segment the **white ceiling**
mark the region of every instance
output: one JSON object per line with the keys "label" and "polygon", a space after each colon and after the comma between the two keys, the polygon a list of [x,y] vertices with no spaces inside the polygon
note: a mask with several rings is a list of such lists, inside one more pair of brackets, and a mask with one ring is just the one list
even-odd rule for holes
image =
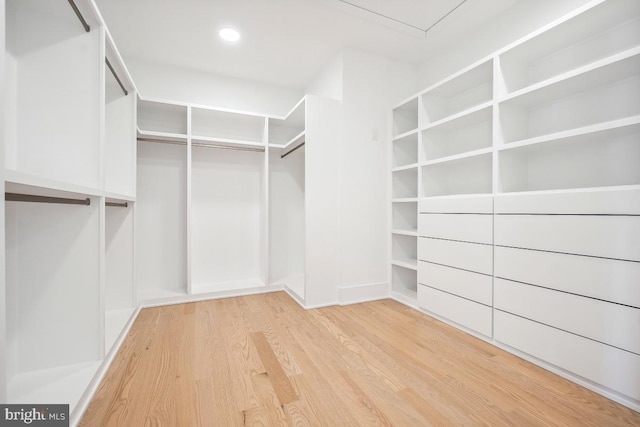
{"label": "white ceiling", "polygon": [[[422,63],[519,0],[467,0],[457,7],[463,0],[96,0],[118,47],[126,60],[131,58],[162,63],[303,90],[327,62],[345,48],[354,48],[416,65]],[[240,30],[243,39],[234,45],[221,41],[217,35],[219,28],[228,24]],[[427,29],[452,10],[450,14],[425,33]]]}

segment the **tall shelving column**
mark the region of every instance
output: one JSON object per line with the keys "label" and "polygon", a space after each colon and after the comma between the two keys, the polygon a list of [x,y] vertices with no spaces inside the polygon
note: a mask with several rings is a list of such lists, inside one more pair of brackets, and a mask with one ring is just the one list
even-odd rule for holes
{"label": "tall shelving column", "polygon": [[417,96],[405,101],[393,109],[393,125],[391,182],[391,291],[398,297],[414,305],[417,297],[417,250],[419,178],[419,112],[419,100]]}

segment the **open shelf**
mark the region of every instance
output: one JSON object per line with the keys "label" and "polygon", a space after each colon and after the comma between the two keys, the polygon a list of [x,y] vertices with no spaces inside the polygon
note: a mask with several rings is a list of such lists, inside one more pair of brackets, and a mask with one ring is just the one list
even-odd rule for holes
{"label": "open shelf", "polygon": [[422,96],[421,126],[425,126],[492,100],[493,94],[493,60],[488,60],[478,65],[428,89]]}
{"label": "open shelf", "polygon": [[504,142],[509,143],[553,133],[623,118],[640,114],[640,76],[637,71],[640,67],[640,48],[614,59],[606,65],[598,68],[535,90],[529,91],[500,103],[500,120]]}
{"label": "open shelf", "polygon": [[417,237],[398,234],[392,234],[392,261],[395,262],[402,263],[413,266],[414,268],[417,267]]}
{"label": "open shelf", "polygon": [[305,124],[306,100],[302,99],[288,114],[285,119],[269,118],[269,128],[268,143],[274,145],[279,145],[284,146],[291,142],[305,130]]}
{"label": "open shelf", "polygon": [[410,232],[417,232],[418,220],[418,215],[417,202],[402,202],[398,203],[392,203],[392,226],[393,230],[398,230]]}
{"label": "open shelf", "polygon": [[392,177],[393,198],[397,199],[414,198],[418,197],[418,168],[413,168],[409,169],[392,172],[393,178]]}
{"label": "open shelf", "polygon": [[135,251],[136,273],[135,280],[139,300],[153,299],[177,295],[185,295],[187,291],[186,241],[187,165],[187,150],[186,145],[147,143],[138,142],[137,181],[137,197],[135,207]]}
{"label": "open shelf", "polygon": [[392,265],[392,291],[414,300],[417,298],[417,270],[403,267],[398,265]]}
{"label": "open shelf", "polygon": [[[24,1],[6,2],[5,92],[4,96],[6,124],[4,137],[5,165],[7,169],[43,178],[91,188],[102,188],[101,165],[101,89],[100,81],[104,59],[101,55],[101,31],[86,32],[77,20],[68,2]],[[78,6],[91,28],[99,28],[99,22],[86,1],[79,1]]]}
{"label": "open shelf", "polygon": [[262,204],[264,180],[264,153],[195,147],[192,150],[190,219],[191,292],[196,293],[244,289],[264,285],[262,225],[264,212]]}
{"label": "open shelf", "polygon": [[[94,363],[102,359],[100,284],[101,271],[100,262],[100,198],[93,197],[89,206],[45,203],[5,202],[6,254],[6,369],[8,381],[8,401],[22,403],[29,397],[40,397],[36,401],[68,403],[73,407],[82,391],[86,388],[95,370],[79,379],[72,379],[78,365],[95,367]],[[67,372],[69,379],[57,375],[61,370]],[[66,388],[73,381],[77,387]]]}
{"label": "open shelf", "polygon": [[210,109],[197,108],[193,107],[191,111],[191,133],[194,139],[214,141],[228,141],[226,142],[238,141],[258,143],[263,143],[265,128],[265,117]]}
{"label": "open shelf", "polygon": [[179,105],[164,102],[147,100],[139,98],[137,104],[137,126],[142,132],[146,131],[155,132],[161,134],[168,134],[187,135],[187,106]]}
{"label": "open shelf", "polygon": [[512,93],[519,90],[624,51],[640,44],[640,3],[635,0],[618,0],[604,2],[508,50],[500,55],[500,62],[504,83],[504,94]]}
{"label": "open shelf", "polygon": [[418,128],[418,98],[412,98],[412,99],[393,109],[393,136],[395,137],[414,130]]}
{"label": "open shelf", "polygon": [[435,126],[422,131],[422,136],[423,152],[425,156],[423,160],[428,161],[463,153],[492,147],[492,106],[488,106],[484,108],[458,118],[458,119]]}
{"label": "open shelf", "polygon": [[441,196],[461,194],[483,194],[492,192],[492,153],[486,153],[480,155],[424,166],[422,168],[422,187],[424,192],[423,197]]}
{"label": "open shelf", "polygon": [[393,167],[400,167],[415,164],[418,162],[418,133],[414,132],[399,139],[396,139],[392,142],[393,146]]}
{"label": "open shelf", "polygon": [[499,154],[499,179],[501,192],[516,192],[614,186],[633,185],[640,184],[640,123],[549,141],[501,150]]}

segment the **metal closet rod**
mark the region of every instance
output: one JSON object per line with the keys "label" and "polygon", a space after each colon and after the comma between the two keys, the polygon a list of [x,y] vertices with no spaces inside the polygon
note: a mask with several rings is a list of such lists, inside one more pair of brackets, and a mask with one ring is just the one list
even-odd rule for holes
{"label": "metal closet rod", "polygon": [[129,94],[119,77],[108,59],[108,58],[105,57],[105,61],[107,66],[116,80],[126,97]]}
{"label": "metal closet rod", "polygon": [[[255,147],[244,147],[238,146],[238,147],[223,145],[202,143],[196,142],[192,142],[192,146],[198,147],[220,149],[232,150],[243,151],[260,152],[264,152],[266,150],[263,148]],[[158,143],[178,145],[186,145],[186,141],[167,140],[150,138],[139,137],[136,139],[140,142],[145,142]]]}
{"label": "metal closet rod", "polygon": [[303,141],[302,143],[292,149],[281,155],[281,159],[285,158],[286,157],[300,148],[304,146],[306,141]]}
{"label": "metal closet rod", "polygon": [[126,202],[122,203],[114,202],[107,202],[104,204],[108,207],[119,207],[126,208],[128,207],[128,203]]}
{"label": "metal closet rod", "polygon": [[82,199],[75,199],[55,197],[34,195],[21,194],[15,193],[5,193],[5,201],[22,202],[49,203],[61,204],[82,205],[90,205],[90,198]]}
{"label": "metal closet rod", "polygon": [[80,11],[74,1],[75,0],[68,0],[68,1],[76,15],[80,21],[86,32],[90,32],[90,27],[82,15]]}

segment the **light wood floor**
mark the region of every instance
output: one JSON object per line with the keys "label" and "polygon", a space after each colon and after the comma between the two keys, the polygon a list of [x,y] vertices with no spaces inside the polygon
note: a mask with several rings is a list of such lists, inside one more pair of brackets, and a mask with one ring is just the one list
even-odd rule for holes
{"label": "light wood floor", "polygon": [[142,310],[82,420],[81,426],[237,426],[241,425],[358,426],[388,425],[403,426],[489,425],[494,426],[640,426],[640,414],[615,403],[477,339],[391,300],[305,311],[284,293],[268,294],[162,307]]}

